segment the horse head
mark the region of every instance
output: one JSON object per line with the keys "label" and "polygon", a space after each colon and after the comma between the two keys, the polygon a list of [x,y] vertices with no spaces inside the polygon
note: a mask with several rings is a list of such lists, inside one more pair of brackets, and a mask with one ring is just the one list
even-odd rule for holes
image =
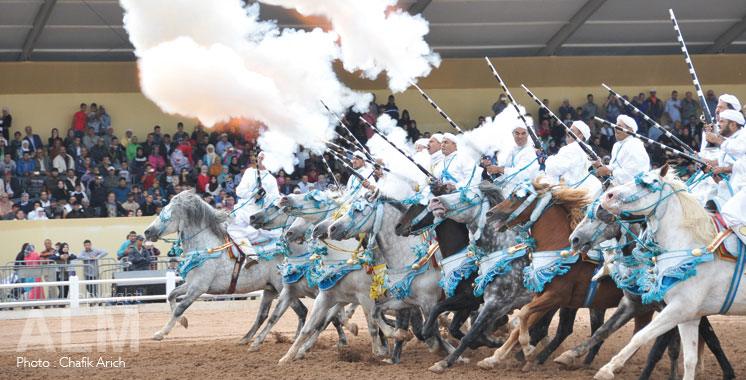
{"label": "horse head", "polygon": [[161,212],[155,219],[146,229],[144,233],[146,238],[154,242],[163,236],[182,231],[189,228],[198,229],[202,229],[209,228],[214,233],[219,236],[223,236],[227,233],[225,223],[229,217],[227,213],[214,209],[200,197],[196,195],[195,190],[181,192],[172,198],[171,202],[163,208]]}
{"label": "horse head", "polygon": [[380,205],[378,202],[379,194],[378,190],[368,193],[361,197],[357,197],[350,202],[339,208],[335,213],[335,221],[330,225],[328,230],[330,238],[334,240],[345,240],[356,236],[361,233],[365,233],[374,230],[376,223],[381,223],[380,217],[376,216]]}
{"label": "horse head", "polygon": [[338,207],[339,193],[327,190],[327,191],[314,190],[304,194],[292,194],[281,197],[277,203],[284,213],[293,216],[301,217],[313,222],[317,223],[331,215],[332,211]]}
{"label": "horse head", "polygon": [[508,197],[490,209],[487,213],[487,223],[494,224],[495,228],[500,232],[504,232],[509,228],[525,223],[529,220],[536,204],[537,197],[537,193],[532,183],[525,181],[518,184]]}
{"label": "horse head", "polygon": [[250,216],[249,220],[252,227],[259,229],[260,228],[269,230],[281,228],[289,226],[292,217],[286,215],[286,219],[279,216],[284,215],[283,210],[279,205],[281,198],[278,197],[274,199],[266,206],[254,214]]}
{"label": "horse head", "polygon": [[600,206],[598,201],[588,206],[585,217],[578,225],[570,236],[570,241],[572,249],[582,253],[586,253],[592,249],[595,244],[614,238],[619,238],[621,234],[621,226],[610,212]]}
{"label": "horse head", "polygon": [[296,243],[297,244],[301,244],[305,241],[308,236],[308,230],[312,228],[313,224],[307,220],[302,218],[296,218],[289,227],[285,230],[285,237],[287,241]]}
{"label": "horse head", "polygon": [[434,224],[434,216],[428,209],[426,205],[416,203],[409,206],[405,212],[398,218],[395,224],[395,234],[399,236],[408,236],[415,231],[426,228]]}
{"label": "horse head", "polygon": [[[601,207],[616,215],[625,212],[641,216],[648,216],[657,209],[656,205],[660,203],[667,192],[669,192],[666,185],[668,184],[664,179],[668,173],[669,166],[667,164],[657,171],[642,172],[636,175],[634,180],[625,184],[615,186],[607,190],[601,197]],[[674,191],[671,187],[669,191]]]}

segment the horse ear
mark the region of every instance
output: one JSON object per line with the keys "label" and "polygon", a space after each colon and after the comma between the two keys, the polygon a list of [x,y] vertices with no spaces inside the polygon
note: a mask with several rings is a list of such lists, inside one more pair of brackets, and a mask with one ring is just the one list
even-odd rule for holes
{"label": "horse ear", "polygon": [[665,177],[668,171],[669,167],[668,163],[667,163],[662,167],[661,168],[659,173],[660,177]]}

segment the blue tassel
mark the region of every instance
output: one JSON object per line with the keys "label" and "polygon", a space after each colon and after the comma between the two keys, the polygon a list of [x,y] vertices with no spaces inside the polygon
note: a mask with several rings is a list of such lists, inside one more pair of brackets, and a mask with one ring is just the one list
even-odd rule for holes
{"label": "blue tassel", "polygon": [[478,270],[476,263],[477,259],[473,256],[469,256],[460,267],[442,277],[438,284],[444,291],[447,297],[453,296],[456,288],[462,280],[470,277],[472,273]]}

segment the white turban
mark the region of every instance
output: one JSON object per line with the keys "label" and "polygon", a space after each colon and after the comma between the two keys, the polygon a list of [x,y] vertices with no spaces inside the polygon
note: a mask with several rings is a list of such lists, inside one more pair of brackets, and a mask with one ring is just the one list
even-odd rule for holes
{"label": "white turban", "polygon": [[617,118],[617,124],[622,123],[629,128],[634,132],[637,132],[638,128],[638,127],[635,121],[632,117],[625,115],[619,115]]}
{"label": "white turban", "polygon": [[526,130],[527,126],[526,128],[525,124],[519,123],[515,123],[510,131],[513,132],[518,129],[522,129]]}
{"label": "white turban", "polygon": [[735,122],[739,125],[744,125],[745,120],[743,115],[741,112],[734,110],[728,109],[720,112],[720,118]]}
{"label": "white turban", "polygon": [[442,143],[443,138],[443,134],[437,133],[435,133],[430,137],[435,139],[440,143]]}
{"label": "white turban", "polygon": [[457,144],[457,140],[455,135],[451,133],[444,133],[443,135],[443,139],[445,139],[449,140],[455,144]]}
{"label": "white turban", "polygon": [[353,156],[361,159],[364,160],[366,159],[366,156],[360,151],[355,151],[353,154]]}
{"label": "white turban", "polygon": [[741,109],[741,104],[737,98],[733,95],[727,94],[723,94],[717,99],[730,105],[735,110],[740,111]]}
{"label": "white turban", "polygon": [[583,140],[587,141],[591,137],[591,133],[590,128],[585,122],[578,120],[579,121],[574,121],[571,126],[573,126],[579,130],[583,136]]}
{"label": "white turban", "polygon": [[427,147],[429,140],[424,138],[420,138],[415,142],[415,146]]}

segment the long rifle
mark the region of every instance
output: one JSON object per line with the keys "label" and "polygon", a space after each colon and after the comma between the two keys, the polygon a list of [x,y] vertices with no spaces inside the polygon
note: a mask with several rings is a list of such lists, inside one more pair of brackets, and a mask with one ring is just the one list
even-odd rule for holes
{"label": "long rifle", "polygon": [[[703,92],[685,43],[675,16],[673,10],[669,8],[669,14],[683,54],[697,94],[702,109],[706,124],[713,124],[713,127],[713,132],[719,133],[717,124],[714,124],[712,115],[709,109]],[[715,146],[706,141],[703,132],[702,144],[703,142],[702,148],[712,148]]]}
{"label": "long rifle", "polygon": [[529,124],[520,110],[515,100],[504,82],[499,75],[489,58],[485,56],[485,60],[486,60],[493,74],[498,81],[503,90],[506,94],[512,106],[513,106],[526,127],[527,131],[533,142],[536,149],[540,150],[542,155],[546,156],[546,153],[542,146],[541,142],[533,129],[533,126]]}
{"label": "long rifle", "polygon": [[436,177],[419,164],[415,162],[413,158],[403,151],[387,138],[383,133],[374,126],[361,117],[360,119],[381,137],[385,141],[393,147],[406,158],[412,163],[422,172],[431,179],[435,180]]}
{"label": "long rifle", "polygon": [[421,89],[418,85],[411,81],[410,82],[421,94],[431,105],[432,107],[436,109],[445,120],[460,133],[464,133],[463,129],[458,126],[439,106]]}
{"label": "long rifle", "polygon": [[[338,160],[345,166],[345,168],[349,170],[351,174],[355,176],[362,182],[368,180],[359,173],[349,164],[343,159]],[[332,152],[335,156],[339,158],[340,156],[338,153],[329,148],[327,148],[327,152]]]}
{"label": "long rifle", "polygon": [[608,90],[611,94],[626,105],[634,110],[643,117],[643,119],[662,132],[673,141],[690,154],[694,154],[695,152],[692,148],[683,142],[672,133],[663,127],[636,107],[631,103],[613,90],[608,86],[602,82],[602,86]]}
{"label": "long rifle", "polygon": [[542,108],[547,111],[550,116],[562,125],[570,136],[577,141],[582,150],[586,153],[589,158],[594,162],[599,160],[599,156],[586,144],[584,140],[580,139],[570,128],[545,105],[541,102],[539,98],[534,95],[525,85],[521,84],[521,86],[532,99]]}
{"label": "long rifle", "polygon": [[[327,111],[335,117],[339,123],[349,135],[353,138],[354,142],[352,145],[356,146],[369,160],[374,161],[374,159],[369,153],[366,149],[348,128],[337,114],[331,111],[331,110],[321,99],[320,101],[321,103]],[[343,137],[348,143],[353,143],[348,139]]]}
{"label": "long rifle", "polygon": [[702,165],[707,166],[708,164],[704,161],[696,157],[691,154],[683,152],[642,135],[624,128],[616,124],[600,118],[594,117],[595,120],[609,126],[652,144],[686,159]]}

